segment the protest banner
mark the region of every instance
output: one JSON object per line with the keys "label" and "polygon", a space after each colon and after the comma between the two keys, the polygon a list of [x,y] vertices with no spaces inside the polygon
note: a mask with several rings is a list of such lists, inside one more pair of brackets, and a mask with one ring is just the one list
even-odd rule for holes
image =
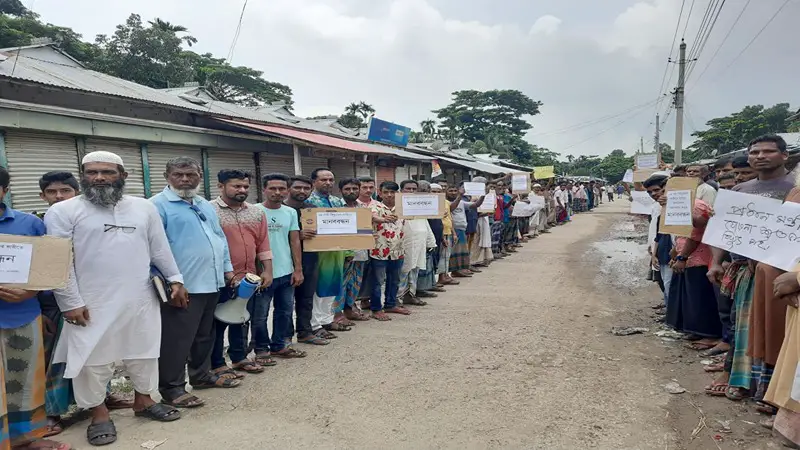
{"label": "protest banner", "polygon": [[786,271],[793,271],[800,260],[800,204],[749,194],[725,190],[719,190],[714,205],[714,216],[710,219],[703,237],[703,243],[747,257]]}
{"label": "protest banner", "polygon": [[660,217],[659,232],[663,234],[673,234],[679,236],[690,237],[693,229],[692,222],[692,215],[696,189],[698,182],[696,178],[682,177],[674,177],[669,179],[666,186],[667,204],[662,210]]}
{"label": "protest banner", "polygon": [[555,173],[554,166],[539,166],[533,168],[533,172],[535,180],[540,180],[547,179],[555,177]]}
{"label": "protest banner", "polygon": [[646,191],[631,191],[631,206],[630,213],[635,214],[652,215],[653,207],[656,203]]}
{"label": "protest banner", "polygon": [[314,238],[303,241],[303,250],[309,252],[314,252],[373,249],[374,245],[374,239],[372,233],[372,214],[370,208],[309,208],[300,210],[303,229],[314,230],[317,234]]}
{"label": "protest banner", "polygon": [[530,175],[526,173],[519,174],[519,173],[512,174],[511,187],[511,191],[515,194],[522,194],[530,192],[531,188]]}
{"label": "protest banner", "polygon": [[420,194],[410,194],[398,193],[396,199],[396,208],[398,217],[405,219],[435,219],[444,217],[445,207],[445,194],[439,194],[430,193]]}
{"label": "protest banner", "polygon": [[658,169],[659,165],[659,160],[658,153],[651,153],[647,154],[636,154],[636,165],[637,169]]}
{"label": "protest banner", "polygon": [[485,183],[477,182],[465,182],[464,185],[465,195],[473,197],[478,197],[482,196],[486,194]]}

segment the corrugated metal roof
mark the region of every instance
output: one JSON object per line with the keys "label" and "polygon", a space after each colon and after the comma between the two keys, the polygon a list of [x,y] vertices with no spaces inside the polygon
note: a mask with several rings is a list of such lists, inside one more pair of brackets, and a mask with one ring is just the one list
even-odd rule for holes
{"label": "corrugated metal roof", "polygon": [[493,174],[505,173],[510,172],[508,168],[493,165],[493,164],[484,163],[476,161],[471,161],[443,156],[438,156],[439,159],[464,167],[482,172]]}

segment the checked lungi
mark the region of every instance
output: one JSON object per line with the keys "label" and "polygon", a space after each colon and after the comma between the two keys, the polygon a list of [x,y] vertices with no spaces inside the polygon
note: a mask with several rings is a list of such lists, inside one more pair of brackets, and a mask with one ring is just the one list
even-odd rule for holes
{"label": "checked lungi", "polygon": [[450,258],[449,271],[452,272],[470,269],[470,256],[467,238],[465,230],[456,229],[455,231],[458,241],[454,246]]}

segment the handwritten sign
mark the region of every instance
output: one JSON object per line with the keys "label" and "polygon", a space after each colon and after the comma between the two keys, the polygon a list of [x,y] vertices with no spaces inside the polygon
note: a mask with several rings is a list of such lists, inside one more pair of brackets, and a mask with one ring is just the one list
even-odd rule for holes
{"label": "handwritten sign", "polygon": [[479,206],[478,211],[481,212],[494,212],[496,208],[497,200],[497,196],[495,191],[491,190],[487,195],[486,193],[483,203]]}
{"label": "handwritten sign", "polygon": [[485,195],[486,191],[485,190],[485,183],[475,182],[465,182],[464,185],[465,195],[473,197],[479,197]]}
{"label": "handwritten sign", "polygon": [[636,155],[636,163],[637,169],[658,169],[659,164],[658,155],[657,153],[652,153],[650,154],[640,154]]}
{"label": "handwritten sign", "polygon": [[33,244],[23,243],[18,243],[0,242],[0,284],[26,284],[29,280],[33,250]]}
{"label": "handwritten sign", "polygon": [[526,173],[524,174],[512,174],[511,187],[513,193],[518,194],[530,192],[530,176]]}
{"label": "handwritten sign", "polygon": [[693,230],[692,221],[692,215],[695,198],[695,193],[697,185],[697,179],[686,177],[674,177],[669,179],[666,185],[667,204],[662,210],[660,218],[659,232],[663,234],[672,234],[687,237],[691,236]]}
{"label": "handwritten sign", "polygon": [[540,209],[545,207],[545,198],[542,196],[534,195],[530,195],[528,198],[530,202],[531,205]]}
{"label": "handwritten sign", "polygon": [[554,166],[539,166],[533,168],[534,178],[538,180],[553,178],[555,177],[555,173]]}
{"label": "handwritten sign", "polygon": [[646,191],[632,191],[631,194],[632,200],[630,212],[632,214],[637,214],[652,215],[653,207],[656,203],[650,196]]}
{"label": "handwritten sign", "polygon": [[787,271],[792,271],[800,260],[800,204],[790,202],[784,203],[780,200],[726,190],[719,190],[714,205],[715,215],[710,219],[703,237],[704,243],[756,260]]}
{"label": "handwritten sign", "polygon": [[431,219],[442,218],[444,215],[444,194],[398,194],[397,201],[397,213],[398,217],[406,219],[413,219],[422,218]]}
{"label": "handwritten sign", "polygon": [[622,182],[629,183],[633,183],[633,170],[631,169],[627,169],[623,177]]}
{"label": "handwritten sign", "polygon": [[522,201],[519,201],[514,204],[512,211],[512,217],[529,217],[536,213],[539,210],[543,207],[533,205]]}
{"label": "handwritten sign", "polygon": [[357,214],[354,212],[317,212],[317,234],[322,235],[342,235],[357,234],[358,230],[357,221]]}

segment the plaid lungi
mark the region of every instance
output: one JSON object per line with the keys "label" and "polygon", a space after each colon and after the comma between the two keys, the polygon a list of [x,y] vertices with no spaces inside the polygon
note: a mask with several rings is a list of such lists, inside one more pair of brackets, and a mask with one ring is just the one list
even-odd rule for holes
{"label": "plaid lungi", "polygon": [[455,232],[459,242],[454,245],[450,258],[449,267],[449,271],[452,272],[469,269],[470,265],[469,253],[469,249],[465,230],[460,230],[456,229]]}
{"label": "plaid lungi", "polygon": [[518,227],[518,223],[516,218],[511,218],[508,223],[504,223],[503,236],[504,244],[509,245],[518,242],[517,233]]}
{"label": "plaid lungi", "polygon": [[428,251],[426,258],[426,270],[420,270],[418,275],[417,288],[418,291],[425,291],[431,289],[435,286],[435,278],[436,268],[434,262],[434,254],[437,252]]}
{"label": "plaid lungi", "polygon": [[44,345],[42,333],[42,320],[40,315],[32,322],[19,328],[9,329],[0,329],[0,449],[5,450],[12,447],[24,445],[42,437],[46,433],[47,419],[45,408],[45,376]]}
{"label": "plaid lungi", "polygon": [[729,386],[748,389],[752,389],[752,359],[747,354],[749,339],[749,325],[754,283],[754,277],[746,263],[740,266],[736,277],[734,298],[736,315],[736,320],[733,344],[733,348],[729,352],[733,354],[730,370]]}
{"label": "plaid lungi", "polygon": [[351,260],[344,263],[344,276],[342,293],[334,298],[333,309],[334,313],[343,313],[345,306],[355,307],[355,301],[359,294],[364,276],[364,271],[367,261],[357,261]]}
{"label": "plaid lungi", "polygon": [[492,223],[491,228],[492,254],[496,255],[500,255],[503,249],[503,237],[504,225],[502,221],[496,221]]}

